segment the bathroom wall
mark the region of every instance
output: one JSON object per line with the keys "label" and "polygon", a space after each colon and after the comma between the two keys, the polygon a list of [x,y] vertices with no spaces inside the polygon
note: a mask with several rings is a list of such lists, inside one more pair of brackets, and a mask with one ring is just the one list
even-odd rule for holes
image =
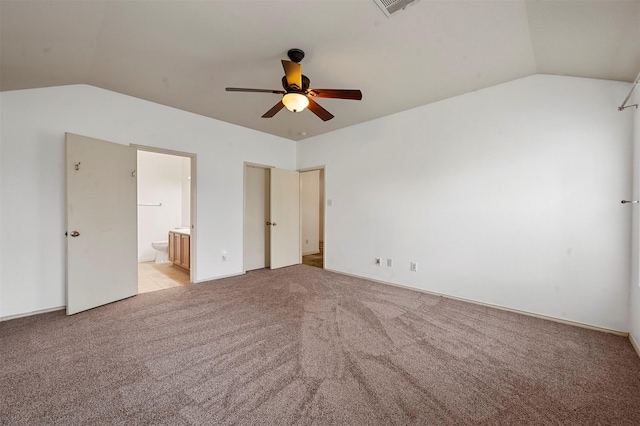
{"label": "bathroom wall", "polygon": [[191,158],[187,157],[180,157],[181,161],[181,174],[182,192],[181,190],[182,198],[181,203],[182,207],[181,210],[181,227],[190,227],[191,199]]}
{"label": "bathroom wall", "polygon": [[[183,193],[186,185],[186,192],[189,192],[188,170],[184,170],[184,162],[189,162],[189,158],[144,151],[138,151],[138,162],[137,166],[138,174],[138,262],[154,260],[156,251],[150,246],[152,241],[165,241],[169,230],[181,226],[185,223],[183,216],[187,216],[186,223],[189,223],[189,209],[183,209]],[[149,205],[159,203],[163,204],[161,206]]]}

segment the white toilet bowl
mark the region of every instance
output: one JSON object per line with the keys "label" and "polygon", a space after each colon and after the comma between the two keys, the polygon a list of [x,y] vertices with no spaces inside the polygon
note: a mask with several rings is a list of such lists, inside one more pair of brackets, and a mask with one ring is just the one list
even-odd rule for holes
{"label": "white toilet bowl", "polygon": [[156,251],[155,262],[156,264],[169,263],[168,254],[168,241],[158,241],[152,242],[152,246]]}

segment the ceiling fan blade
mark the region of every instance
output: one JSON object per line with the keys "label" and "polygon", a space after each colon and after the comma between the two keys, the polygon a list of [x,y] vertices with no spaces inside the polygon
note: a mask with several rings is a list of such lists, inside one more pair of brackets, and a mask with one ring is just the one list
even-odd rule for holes
{"label": "ceiling fan blade", "polygon": [[333,118],[334,118],[334,116],[321,106],[313,100],[314,99],[309,98],[309,102],[308,109],[312,111],[315,114],[324,121],[327,121]]}
{"label": "ceiling fan blade", "polygon": [[283,108],[284,108],[284,104],[280,101],[273,107],[262,116],[262,118],[270,118],[272,117]]}
{"label": "ceiling fan blade", "polygon": [[310,96],[320,98],[334,98],[338,99],[361,100],[362,98],[362,94],[360,90],[352,90],[330,89],[311,89],[306,93]]}
{"label": "ceiling fan blade", "polygon": [[266,93],[283,94],[286,92],[282,90],[261,89],[239,88],[228,87],[224,90],[234,92],[245,92]]}
{"label": "ceiling fan blade", "polygon": [[282,60],[282,64],[284,69],[287,82],[289,87],[293,85],[297,86],[298,90],[302,88],[302,82],[301,65],[295,62]]}

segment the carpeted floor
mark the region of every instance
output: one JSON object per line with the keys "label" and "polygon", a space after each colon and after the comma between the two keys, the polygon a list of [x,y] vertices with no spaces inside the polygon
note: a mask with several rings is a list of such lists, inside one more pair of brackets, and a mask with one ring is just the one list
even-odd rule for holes
{"label": "carpeted floor", "polygon": [[348,277],[304,265],[272,271],[260,270],[236,277],[149,293],[69,317],[61,311],[0,323],[0,425],[75,425],[98,424],[211,425],[454,425],[539,425],[640,424],[640,359],[625,338]]}

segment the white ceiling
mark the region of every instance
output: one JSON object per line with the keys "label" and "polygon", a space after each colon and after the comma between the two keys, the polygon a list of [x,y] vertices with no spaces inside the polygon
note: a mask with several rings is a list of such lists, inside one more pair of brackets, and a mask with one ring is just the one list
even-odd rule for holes
{"label": "white ceiling", "polygon": [[[388,19],[372,0],[146,1],[14,1],[0,0],[0,87],[1,91],[83,83],[126,94],[290,139],[298,140],[537,73],[605,79],[632,82],[640,70],[640,0],[569,1],[565,0],[440,1],[422,0]],[[363,101],[321,99],[317,101],[336,117],[325,123],[307,110],[297,114],[282,110],[271,120],[260,116],[280,100],[276,94],[225,92],[225,86],[281,90],[282,67],[280,62],[293,47],[306,51],[302,72],[311,79],[311,88],[361,89]],[[514,98],[514,104],[527,101]]]}

